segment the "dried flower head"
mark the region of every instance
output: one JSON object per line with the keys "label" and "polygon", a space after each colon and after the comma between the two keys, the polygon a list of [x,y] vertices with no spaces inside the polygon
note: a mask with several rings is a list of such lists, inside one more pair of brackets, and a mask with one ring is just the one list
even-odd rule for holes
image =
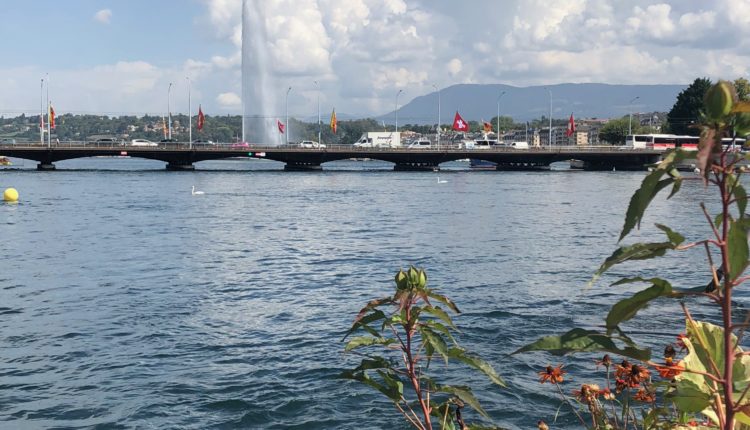
{"label": "dried flower head", "polygon": [[648,391],[648,390],[644,388],[640,388],[633,397],[635,400],[640,401],[646,403],[652,403],[655,401],[656,397],[654,392]]}
{"label": "dried flower head", "polygon": [[670,360],[674,358],[676,355],[676,351],[672,344],[668,344],[665,348],[664,352],[664,356],[666,360]]}
{"label": "dried flower head", "polygon": [[599,395],[602,397],[606,400],[615,400],[615,394],[611,392],[610,388],[605,388],[599,391]]}
{"label": "dried flower head", "polygon": [[544,383],[548,381],[554,384],[558,384],[563,382],[563,375],[568,372],[562,370],[562,365],[558,365],[557,367],[553,367],[548,365],[545,370],[539,373],[540,377],[540,383]]}
{"label": "dried flower head", "polygon": [[598,385],[592,384],[582,384],[580,390],[573,390],[572,394],[579,402],[584,403],[590,404],[594,402],[600,394],[600,389]]}
{"label": "dried flower head", "polygon": [[597,367],[602,364],[605,368],[609,369],[611,367],[612,363],[610,356],[606,353],[601,360],[596,360],[596,363]]}
{"label": "dried flower head", "polygon": [[541,430],[549,430],[549,428],[545,421],[541,420],[539,420],[537,424],[538,429]]}

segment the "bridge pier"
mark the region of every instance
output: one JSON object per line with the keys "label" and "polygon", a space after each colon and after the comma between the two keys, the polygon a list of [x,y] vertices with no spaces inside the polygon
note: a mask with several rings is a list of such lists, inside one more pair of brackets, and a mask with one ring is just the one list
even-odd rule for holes
{"label": "bridge pier", "polygon": [[500,171],[543,171],[550,170],[550,165],[547,163],[523,162],[513,162],[511,163],[497,163],[495,170]]}
{"label": "bridge pier", "polygon": [[287,163],[284,167],[284,171],[322,171],[322,168],[320,164],[310,163]]}
{"label": "bridge pier", "polygon": [[406,163],[395,163],[393,171],[432,171],[439,170],[439,165],[435,163],[425,162],[410,162]]}
{"label": "bridge pier", "polygon": [[43,171],[47,171],[56,170],[56,166],[53,163],[49,162],[41,162],[37,164],[37,170]]}
{"label": "bridge pier", "polygon": [[577,168],[581,168],[586,171],[643,171],[647,170],[646,164],[651,164],[645,161],[634,162],[607,160],[599,160],[595,161],[584,161],[581,163],[577,163]]}
{"label": "bridge pier", "polygon": [[191,171],[195,170],[195,168],[193,164],[189,163],[186,164],[182,163],[176,163],[170,162],[166,165],[166,169],[170,171]]}

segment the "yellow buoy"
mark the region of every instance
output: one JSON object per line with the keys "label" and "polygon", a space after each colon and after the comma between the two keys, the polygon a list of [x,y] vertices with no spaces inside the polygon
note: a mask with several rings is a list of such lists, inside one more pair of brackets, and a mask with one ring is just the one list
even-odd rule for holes
{"label": "yellow buoy", "polygon": [[4,191],[3,196],[3,200],[7,202],[17,202],[18,200],[19,195],[17,190],[13,188],[9,188]]}

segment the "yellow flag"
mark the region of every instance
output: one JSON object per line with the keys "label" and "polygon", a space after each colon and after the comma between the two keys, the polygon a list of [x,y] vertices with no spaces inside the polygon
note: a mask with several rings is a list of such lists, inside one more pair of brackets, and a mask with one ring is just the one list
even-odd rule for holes
{"label": "yellow flag", "polygon": [[335,107],[332,112],[331,118],[330,121],[330,126],[333,133],[334,134],[336,134],[337,128],[337,121],[335,111]]}

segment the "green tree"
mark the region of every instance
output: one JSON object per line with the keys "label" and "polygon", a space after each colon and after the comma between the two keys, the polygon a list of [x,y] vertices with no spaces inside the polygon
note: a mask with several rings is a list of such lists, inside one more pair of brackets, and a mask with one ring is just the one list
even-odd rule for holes
{"label": "green tree", "polygon": [[[600,140],[615,145],[621,145],[625,143],[625,139],[630,129],[630,117],[624,117],[622,118],[608,121],[602,128],[599,133]],[[638,121],[632,122],[632,133],[636,134],[640,132],[641,128]]]}
{"label": "green tree", "polygon": [[750,82],[746,78],[740,77],[735,80],[733,84],[737,93],[738,99],[742,101],[750,101]]}
{"label": "green tree", "polygon": [[706,78],[697,78],[692,84],[678,95],[677,100],[667,116],[667,128],[671,133],[685,135],[699,135],[700,131],[695,125],[699,122],[704,95],[711,86],[711,81]]}

